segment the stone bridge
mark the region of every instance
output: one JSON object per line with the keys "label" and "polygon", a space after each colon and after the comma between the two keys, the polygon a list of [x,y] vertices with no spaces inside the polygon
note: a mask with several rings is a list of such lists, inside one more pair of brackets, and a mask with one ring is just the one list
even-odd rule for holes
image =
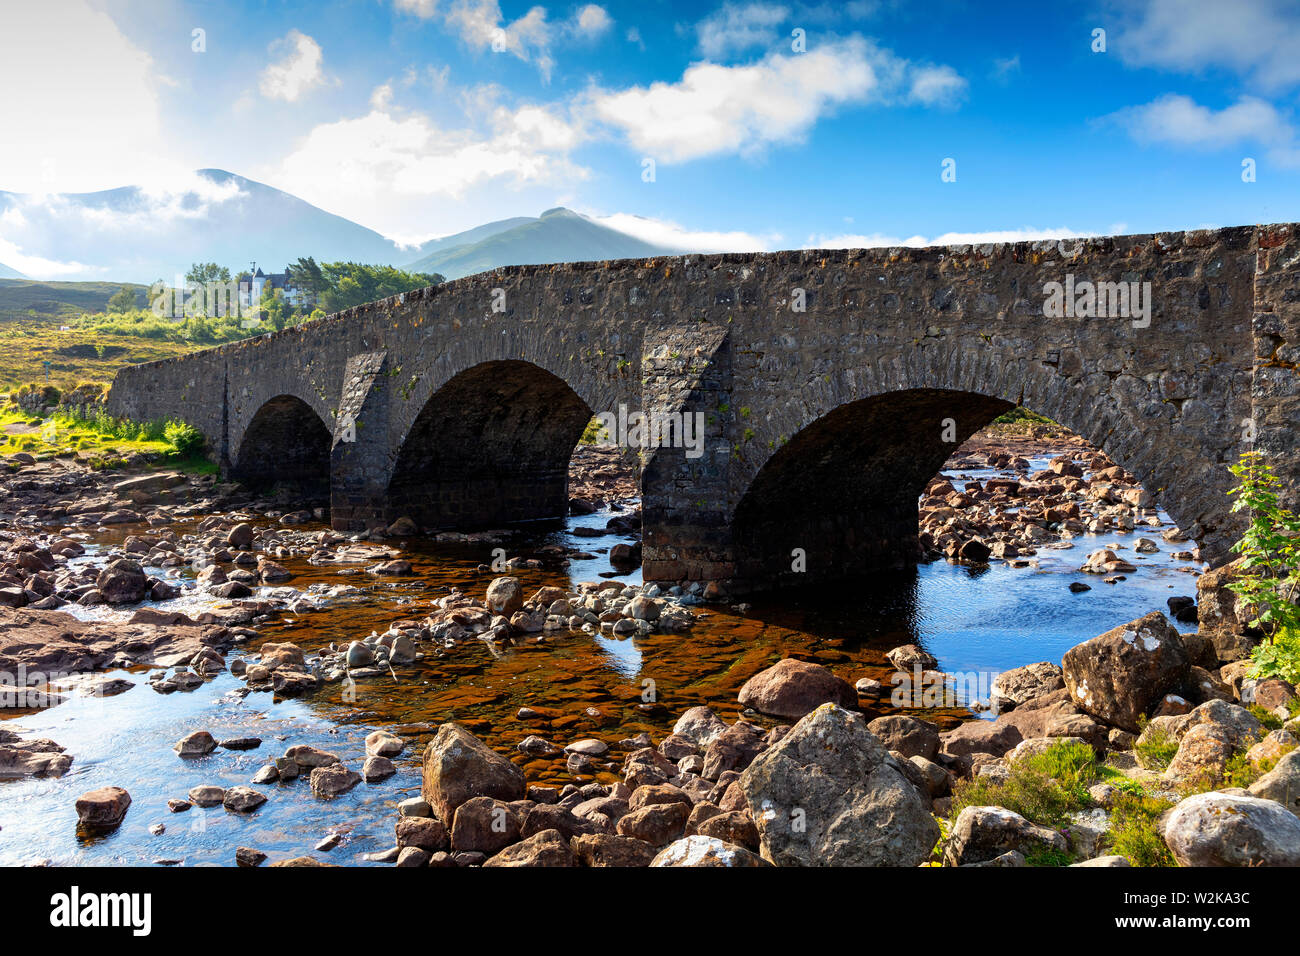
{"label": "stone bridge", "polygon": [[[1291,490],[1300,488],[1300,226],[1280,225],[1079,240],[970,246],[734,254],[506,268],[361,306],[313,323],[170,360],[121,369],[110,392],[111,413],[141,420],[181,417],[204,431],[226,474],[247,481],[328,480],[333,527],[359,530],[407,515],[427,529],[469,529],[560,517],[567,511],[567,462],[594,412],[700,413],[704,426],[702,447],[665,446],[640,450],[645,576],[657,580],[720,580],[738,587],[834,578],[917,558],[917,496],[956,446],[990,420],[1018,403],[1071,427],[1137,476],[1214,564],[1223,560],[1239,526],[1229,511],[1230,463],[1251,447],[1270,455]],[[1125,317],[1117,286],[1099,286],[1102,315],[1088,315],[1087,283],[1132,283],[1131,313],[1148,290],[1147,315]],[[1070,291],[1070,308],[1052,310],[1053,282]],[[796,548],[806,555],[806,573],[791,572]]]}

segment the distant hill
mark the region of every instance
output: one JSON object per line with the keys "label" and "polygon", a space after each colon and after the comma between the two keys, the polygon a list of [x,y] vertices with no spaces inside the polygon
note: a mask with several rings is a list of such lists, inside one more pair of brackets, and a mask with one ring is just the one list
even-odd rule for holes
{"label": "distant hill", "polygon": [[680,251],[660,247],[595,222],[573,211],[560,207],[545,212],[538,218],[523,217],[499,221],[424,245],[423,250],[427,254],[403,267],[414,272],[436,272],[452,279],[508,265],[535,264],[660,256]]}
{"label": "distant hill", "polygon": [[27,277],[12,268],[0,263],[0,279],[22,279]]}
{"label": "distant hill", "polygon": [[0,213],[13,206],[21,206],[26,225],[21,244],[28,253],[86,267],[76,278],[104,278],[148,284],[160,278],[171,281],[197,261],[213,261],[234,269],[247,268],[253,257],[266,272],[279,271],[301,256],[313,256],[319,261],[348,260],[385,265],[410,257],[412,253],[370,229],[319,208],[284,191],[223,170],[205,168],[196,173],[212,187],[171,197],[163,204],[139,187],[131,186],[96,192],[58,195],[52,202],[30,202],[21,194],[0,191]]}
{"label": "distant hill", "polygon": [[[97,282],[71,282],[53,281],[43,282],[27,279],[2,278],[0,282],[0,319],[20,318],[30,315],[42,316],[79,315],[84,312],[102,312],[106,307],[109,299],[122,288],[123,283]],[[148,292],[144,285],[134,285],[137,292]]]}

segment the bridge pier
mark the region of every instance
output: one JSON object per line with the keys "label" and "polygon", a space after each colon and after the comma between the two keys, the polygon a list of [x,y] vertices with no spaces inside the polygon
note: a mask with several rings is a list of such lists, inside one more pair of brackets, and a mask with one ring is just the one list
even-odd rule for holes
{"label": "bridge pier", "polygon": [[360,531],[389,524],[388,509],[389,441],[388,434],[390,383],[386,351],[379,350],[349,356],[344,364],[342,394],[334,424],[330,456],[330,518],[333,529],[343,531]]}

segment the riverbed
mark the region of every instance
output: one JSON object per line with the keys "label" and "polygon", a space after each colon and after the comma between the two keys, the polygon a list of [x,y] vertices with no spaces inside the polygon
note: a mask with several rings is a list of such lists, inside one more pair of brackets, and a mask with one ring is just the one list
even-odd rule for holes
{"label": "riverbed", "polygon": [[[748,606],[702,605],[691,631],[636,638],[574,632],[502,647],[474,641],[356,684],[355,701],[339,683],[303,699],[275,700],[270,693],[252,693],[227,669],[191,692],[161,695],[149,687],[147,669],[113,673],[136,684],[118,697],[71,697],[60,705],[0,722],[0,726],[55,740],[76,758],[66,777],[0,783],[0,864],[109,865],[233,865],[236,846],[255,847],[274,860],[310,854],[340,864],[365,865],[366,855],[392,847],[397,802],[419,794],[421,748],[441,723],[454,719],[523,766],[531,784],[572,784],[563,759],[526,758],[513,749],[522,738],[537,733],[561,747],[580,736],[615,742],[646,731],[658,743],[685,709],[703,702],[730,722],[742,715],[735,693],[750,676],[791,654],[824,664],[851,682],[865,677],[891,683],[885,652],[901,644],[919,643],[936,657],[941,671],[992,676],[1002,670],[1041,660],[1058,661],[1069,647],[1154,609],[1164,610],[1169,596],[1195,596],[1194,563],[1170,556],[1180,548],[1159,538],[1171,520],[1161,511],[1162,527],[1076,537],[1067,549],[1041,549],[1026,568],[1001,563],[973,568],[941,561],[836,587],[750,596]],[[496,573],[479,569],[493,559],[492,548],[410,539],[401,551],[415,566],[410,577],[377,579],[356,568],[320,567],[292,557],[281,562],[292,574],[285,586],[315,597],[318,608],[259,625],[260,639],[227,655],[229,662],[255,651],[262,641],[292,641],[310,653],[384,631],[399,618],[415,617],[455,587],[479,597]],[[198,785],[247,786],[259,767],[298,743],[333,752],[354,769],[364,760],[366,735],[383,727],[408,741],[394,777],[325,801],[313,795],[305,780],[256,785],[270,800],[252,815],[200,808],[172,814],[166,804]],[[580,536],[579,528],[603,528],[611,513],[599,512],[510,540],[509,553],[542,564],[510,571],[530,591],[608,576],[635,583],[639,574],[616,575],[605,553],[627,535]],[[80,793],[109,785],[126,788],[134,801],[122,827],[105,835],[78,836],[73,802]],[[198,729],[222,738],[260,737],[260,748],[183,760],[171,749],[176,740]],[[1078,570],[1090,551],[1115,543],[1139,569],[1113,585]],[[220,602],[203,593],[191,591],[155,606],[193,614]],[[120,526],[88,537],[90,561],[140,528]],[[964,700],[924,715],[947,727],[974,716]],[[78,616],[129,616],[133,609],[68,606]],[[1131,544],[1140,536],[1157,541],[1157,553],[1135,555]],[[594,557],[563,562],[557,557],[559,547],[584,549]],[[948,472],[951,478],[986,480],[996,472]],[[863,708],[872,717],[892,710],[887,699]],[[1081,594],[1068,589],[1077,580],[1092,586]],[[521,707],[538,712],[541,718],[520,719]],[[330,836],[338,845],[315,851]]]}

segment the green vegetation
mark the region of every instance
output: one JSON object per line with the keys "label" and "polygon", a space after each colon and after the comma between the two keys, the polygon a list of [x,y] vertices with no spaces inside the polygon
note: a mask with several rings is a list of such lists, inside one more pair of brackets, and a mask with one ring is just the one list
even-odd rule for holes
{"label": "green vegetation", "polygon": [[315,295],[325,312],[332,313],[366,303],[428,286],[441,284],[445,279],[438,273],[410,272],[390,266],[366,265],[350,262],[336,262],[319,264],[309,256],[288,267],[291,282]]}
{"label": "green vegetation", "polygon": [[612,439],[607,429],[601,422],[599,417],[593,416],[585,428],[583,433],[579,440],[580,444],[589,445],[611,443]]}
{"label": "green vegetation", "polygon": [[1246,452],[1231,470],[1241,483],[1229,492],[1235,499],[1231,510],[1250,512],[1250,525],[1232,550],[1241,555],[1240,572],[1227,586],[1243,598],[1255,615],[1250,624],[1264,632],[1265,640],[1253,652],[1253,675],[1257,677],[1279,677],[1294,683],[1300,682],[1300,607],[1295,603],[1300,591],[1300,518],[1279,503],[1280,481],[1259,452]]}
{"label": "green vegetation", "polygon": [[1087,788],[1100,780],[1101,772],[1094,750],[1086,744],[1063,742],[1052,746],[1041,753],[1010,763],[1006,780],[1001,783],[979,777],[958,783],[953,792],[951,814],[953,821],[966,806],[999,806],[1017,813],[1035,823],[1051,827],[1065,827],[1071,814],[1088,808],[1091,804]]}
{"label": "green vegetation", "polygon": [[1140,734],[1138,742],[1133,746],[1137,761],[1145,770],[1162,771],[1168,767],[1176,754],[1180,743],[1163,727],[1148,728],[1146,718],[1140,721]]}
{"label": "green vegetation", "polygon": [[1283,719],[1272,712],[1257,704],[1251,704],[1248,709],[1252,715],[1258,719],[1265,729],[1270,731],[1278,729],[1282,727],[1284,723]]}
{"label": "green vegetation", "polygon": [[103,282],[70,282],[17,279],[0,279],[0,323],[16,320],[28,319],[49,321],[77,316],[85,312],[105,309],[112,298],[127,290],[142,299],[147,295],[147,287],[141,285]]}
{"label": "green vegetation", "polygon": [[1057,426],[1056,421],[1019,406],[993,419],[992,425],[1023,424],[1043,424]]}
{"label": "green vegetation", "polygon": [[1139,793],[1124,791],[1116,800],[1111,813],[1108,841],[1111,852],[1126,857],[1134,867],[1172,867],[1176,864],[1160,833],[1159,822],[1163,813],[1172,807],[1174,803]]}
{"label": "green vegetation", "polygon": [[0,318],[0,390],[14,389],[27,382],[50,383],[65,392],[81,382],[108,383],[121,366],[176,357],[203,346],[202,343],[147,338],[75,326],[76,319],[62,320],[39,316],[27,316],[11,319]]}
{"label": "green vegetation", "polygon": [[96,412],[60,411],[45,419],[28,415],[14,404],[0,410],[0,457],[23,451],[39,458],[78,456],[95,468],[121,463],[127,455],[138,454],[175,468],[204,473],[214,473],[217,467],[204,456],[204,436],[188,423],[176,420],[143,423],[110,416],[100,408]]}

